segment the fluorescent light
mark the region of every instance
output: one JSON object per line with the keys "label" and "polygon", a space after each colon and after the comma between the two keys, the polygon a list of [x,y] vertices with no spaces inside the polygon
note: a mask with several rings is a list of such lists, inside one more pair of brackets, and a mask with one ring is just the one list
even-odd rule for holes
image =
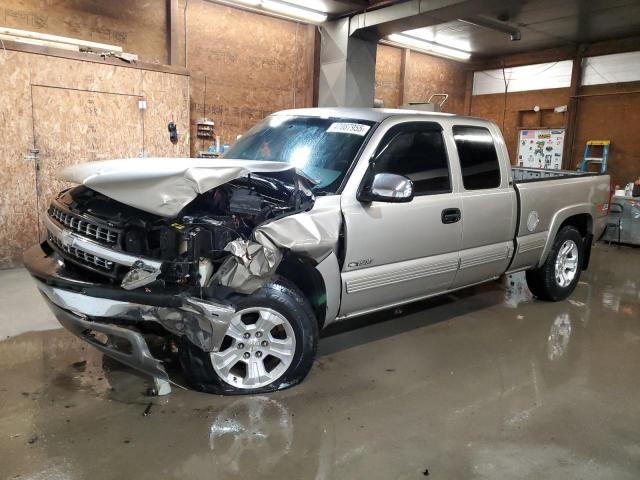
{"label": "fluorescent light", "polygon": [[460,59],[467,60],[471,57],[471,53],[463,51],[449,47],[438,45],[433,45],[431,49],[434,53],[438,53],[442,55],[448,56]]}
{"label": "fluorescent light", "polygon": [[320,12],[327,13],[329,10],[325,1],[323,0],[284,0],[288,3],[298,5],[305,8],[318,11]]}
{"label": "fluorescent light", "polygon": [[467,60],[471,57],[471,53],[469,52],[446,46],[433,42],[402,34],[392,34],[387,37],[387,39],[393,42],[440,55],[463,60]]}
{"label": "fluorescent light", "polygon": [[434,27],[425,27],[417,29],[409,30],[401,32],[401,34],[451,48],[468,52],[472,50],[469,40],[464,40],[456,36],[457,32],[451,33],[453,28],[445,28],[434,31]]}
{"label": "fluorescent light", "polygon": [[232,0],[236,3],[239,3],[252,6],[258,6],[261,2],[261,0]]}
{"label": "fluorescent light", "polygon": [[286,15],[309,21],[315,23],[321,23],[327,20],[327,14],[322,12],[301,7],[285,2],[274,0],[262,0],[261,4],[266,9]]}

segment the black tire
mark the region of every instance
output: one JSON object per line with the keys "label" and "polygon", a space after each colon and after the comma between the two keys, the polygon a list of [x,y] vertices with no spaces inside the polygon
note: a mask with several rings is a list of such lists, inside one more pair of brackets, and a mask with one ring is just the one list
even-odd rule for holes
{"label": "black tire", "polygon": [[261,307],[274,310],[284,316],[291,326],[295,336],[295,351],[292,362],[283,374],[271,384],[257,388],[239,388],[228,383],[218,376],[212,364],[210,354],[183,338],[179,350],[179,356],[184,375],[191,386],[198,390],[209,393],[231,395],[254,394],[263,393],[286,389],[301,382],[311,369],[316,353],[319,334],[318,322],[308,301],[295,285],[283,278],[277,278],[250,295],[238,295],[232,299],[237,311],[253,307]]}
{"label": "black tire", "polygon": [[[577,229],[572,226],[565,226],[558,232],[553,245],[545,262],[541,267],[526,272],[526,277],[528,286],[532,293],[538,298],[542,300],[553,301],[558,301],[566,299],[575,289],[578,283],[583,263],[583,238]],[[573,241],[577,247],[578,260],[575,275],[571,282],[565,286],[561,286],[556,279],[555,270],[556,261],[560,253],[561,247],[568,241]]]}

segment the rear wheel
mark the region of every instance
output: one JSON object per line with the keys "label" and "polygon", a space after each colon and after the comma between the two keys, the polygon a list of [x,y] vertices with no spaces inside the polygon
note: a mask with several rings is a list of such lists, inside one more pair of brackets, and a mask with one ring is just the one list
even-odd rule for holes
{"label": "rear wheel", "polygon": [[206,353],[185,339],[179,352],[185,376],[196,389],[212,393],[238,394],[267,392],[287,388],[300,382],[310,370],[316,353],[318,334],[318,324],[307,300],[295,286],[281,278],[266,285],[252,295],[237,297],[234,302],[237,310],[232,318],[219,352]]}
{"label": "rear wheel", "polygon": [[565,226],[559,231],[549,254],[544,264],[540,267],[534,270],[527,271],[526,276],[529,288],[534,295],[542,300],[557,301],[567,298],[575,289],[581,273],[583,240],[578,230],[571,226]]}

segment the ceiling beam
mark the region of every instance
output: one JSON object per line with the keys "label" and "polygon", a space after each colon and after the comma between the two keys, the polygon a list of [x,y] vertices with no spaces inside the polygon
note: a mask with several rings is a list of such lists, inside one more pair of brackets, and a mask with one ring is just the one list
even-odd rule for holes
{"label": "ceiling beam", "polygon": [[391,5],[383,8],[354,15],[351,19],[350,30],[350,35],[375,41],[394,33],[441,24],[451,21],[481,14],[486,14],[497,9],[504,8],[506,3],[510,5],[524,2],[513,0],[508,2],[496,0],[411,0],[405,2]]}

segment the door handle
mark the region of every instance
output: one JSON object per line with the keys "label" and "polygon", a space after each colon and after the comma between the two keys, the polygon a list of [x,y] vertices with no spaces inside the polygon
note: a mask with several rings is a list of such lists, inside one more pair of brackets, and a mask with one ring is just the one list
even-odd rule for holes
{"label": "door handle", "polygon": [[443,224],[450,224],[458,222],[461,218],[461,213],[460,209],[456,208],[447,208],[442,211],[441,218]]}

